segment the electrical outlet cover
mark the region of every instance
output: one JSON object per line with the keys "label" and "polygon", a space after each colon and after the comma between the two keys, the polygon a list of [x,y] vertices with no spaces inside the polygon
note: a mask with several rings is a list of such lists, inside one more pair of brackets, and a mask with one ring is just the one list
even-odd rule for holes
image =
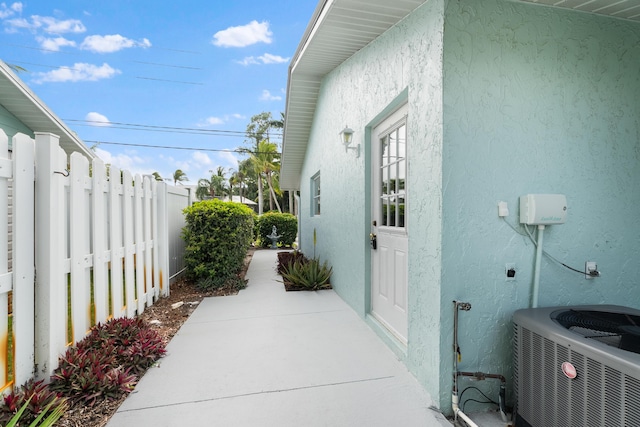
{"label": "electrical outlet cover", "polygon": [[597,269],[597,263],[588,261],[586,262],[585,263],[585,279],[592,279],[597,276],[591,276],[589,273],[592,271],[596,271]]}

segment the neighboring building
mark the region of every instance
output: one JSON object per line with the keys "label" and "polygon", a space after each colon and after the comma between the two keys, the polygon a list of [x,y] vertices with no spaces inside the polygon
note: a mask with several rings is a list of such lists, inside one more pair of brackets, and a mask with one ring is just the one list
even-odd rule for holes
{"label": "neighboring building", "polygon": [[9,66],[0,60],[0,127],[7,135],[11,139],[16,133],[20,132],[33,137],[35,132],[48,132],[60,137],[60,145],[68,155],[75,151],[82,153],[90,159],[96,157],[95,153],[89,149],[73,131],[45,105],[25,83],[11,70]]}
{"label": "neighboring building", "polygon": [[[73,131],[68,128],[65,123],[52,112],[10,68],[7,64],[0,60],[0,127],[9,138],[9,145],[11,149],[11,138],[17,133],[22,133],[34,138],[36,132],[43,132],[57,135],[60,139],[60,145],[68,155],[76,151],[81,153],[90,159],[96,157],[95,153],[88,148]],[[10,193],[9,208],[9,268],[11,268],[12,252],[12,198]]]}
{"label": "neighboring building", "polygon": [[[459,315],[460,370],[505,374],[511,389],[512,363],[512,313],[530,305],[536,248],[518,222],[518,197],[532,193],[560,193],[568,199],[567,223],[547,227],[543,249],[561,261],[582,271],[585,261],[596,261],[603,276],[590,281],[544,256],[541,268],[539,306],[614,303],[640,308],[640,226],[637,221],[640,204],[640,3],[624,2],[628,10],[615,6],[616,2],[567,2],[581,7],[573,10],[514,0],[376,0],[365,4],[358,0],[321,0],[290,66],[280,187],[300,191],[300,240],[302,252],[317,254],[333,266],[332,286],[355,309],[403,361],[445,412],[451,412],[453,357],[453,300],[471,302],[472,309]],[[338,134],[347,126],[354,130],[352,148],[360,145],[360,153],[345,149]],[[498,201],[507,201],[510,214],[505,221],[498,216]],[[515,281],[506,276],[505,266],[515,266]],[[370,233],[377,234],[377,250],[370,248]]]}
{"label": "neighboring building", "polygon": [[258,208],[258,204],[252,200],[248,199],[249,198],[243,197],[242,196],[242,200],[239,195],[233,195],[231,200],[230,201],[228,196],[225,196],[222,200],[227,202],[231,201],[235,203],[241,203],[252,209],[253,211],[257,213]]}

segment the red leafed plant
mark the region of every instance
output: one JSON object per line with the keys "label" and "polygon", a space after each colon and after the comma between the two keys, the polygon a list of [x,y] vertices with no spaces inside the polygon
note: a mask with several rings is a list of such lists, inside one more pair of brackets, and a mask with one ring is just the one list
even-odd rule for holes
{"label": "red leafed plant", "polygon": [[123,318],[96,325],[88,335],[74,347],[68,349],[64,356],[60,358],[58,367],[51,378],[50,388],[75,400],[80,400],[90,405],[100,398],[115,398],[123,394],[132,391],[138,379],[137,375],[144,372],[165,354],[164,343],[159,335],[140,319],[127,319]]}

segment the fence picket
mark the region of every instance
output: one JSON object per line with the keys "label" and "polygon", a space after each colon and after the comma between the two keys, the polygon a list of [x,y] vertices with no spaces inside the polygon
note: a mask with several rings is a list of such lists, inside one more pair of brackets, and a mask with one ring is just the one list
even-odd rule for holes
{"label": "fence picket", "polygon": [[93,272],[93,296],[95,319],[95,323],[104,323],[110,315],[109,304],[107,268],[107,264],[109,256],[107,245],[107,232],[108,226],[105,202],[105,191],[108,190],[106,179],[106,172],[104,164],[100,159],[94,159],[92,166],[92,183],[91,204],[92,222],[91,226],[92,234]]}
{"label": "fence picket", "polygon": [[127,317],[134,317],[136,313],[135,296],[135,267],[134,260],[135,256],[133,207],[134,191],[132,176],[129,171],[124,171],[123,176],[123,201],[124,205],[123,218],[124,241],[125,251],[125,260],[124,264],[125,270],[125,290],[126,312]]}
{"label": "fence picket", "polygon": [[137,174],[134,180],[134,228],[135,250],[135,282],[137,309],[137,314],[143,314],[146,302],[144,264],[144,252],[145,250],[143,236],[143,195],[142,180],[141,176]]}
{"label": "fence picket", "polygon": [[110,167],[109,191],[110,253],[110,272],[111,294],[113,310],[113,317],[118,318],[125,316],[125,303],[123,287],[124,286],[123,275],[124,256],[123,229],[122,213],[124,208],[123,201],[123,188],[121,178],[121,172],[118,168]]}
{"label": "fence picket", "polygon": [[143,177],[143,227],[145,247],[144,254],[144,285],[146,297],[146,302],[147,306],[152,306],[154,299],[154,293],[152,275],[153,266],[152,261],[153,242],[151,232],[152,213],[151,212],[151,198],[152,194],[151,187],[151,183],[148,177]]}
{"label": "fence picket", "polygon": [[73,343],[80,341],[86,334],[90,327],[91,298],[90,259],[89,225],[88,180],[88,160],[81,154],[77,152],[71,155],[70,186],[70,245],[71,267],[71,308]]}

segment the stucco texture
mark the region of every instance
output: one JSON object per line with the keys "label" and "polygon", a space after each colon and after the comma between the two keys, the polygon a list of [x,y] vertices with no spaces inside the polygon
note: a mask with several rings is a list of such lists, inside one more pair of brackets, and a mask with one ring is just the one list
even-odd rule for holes
{"label": "stucco texture", "polygon": [[[333,267],[332,283],[335,290],[364,318],[369,308],[370,253],[368,237],[370,232],[370,142],[367,137],[372,127],[404,102],[408,103],[408,192],[417,196],[408,200],[409,260],[410,275],[408,292],[410,305],[407,354],[399,354],[433,397],[439,388],[439,358],[441,209],[442,95],[442,24],[444,1],[430,1],[325,77],[321,87],[301,180],[301,232],[303,253],[314,254],[312,231],[317,230],[316,255],[329,261]],[[311,216],[311,179],[319,170],[321,178],[321,216]],[[354,142],[363,148],[359,159],[353,151],[346,152],[339,139],[339,132],[347,125],[355,130]]]}
{"label": "stucco texture", "polygon": [[[453,299],[472,303],[472,310],[460,313],[461,370],[504,374],[511,388],[511,316],[515,310],[529,306],[536,249],[518,223],[518,197],[531,193],[562,193],[568,198],[567,224],[550,226],[545,230],[544,249],[563,262],[582,271],[585,261],[596,261],[603,276],[590,281],[546,258],[542,259],[539,306],[603,303],[640,307],[640,227],[637,223],[640,201],[640,25],[611,18],[505,0],[431,0],[323,78],[301,178],[301,250],[328,260],[335,270],[331,282],[338,293],[364,318],[369,310],[370,254],[368,243],[371,216],[369,130],[399,103],[408,102],[408,145],[409,317],[408,346],[399,356],[445,412],[450,412],[453,362]],[[311,216],[311,176],[321,172],[322,215]],[[338,133],[347,125],[355,130],[354,141],[363,147],[361,158],[341,146]],[[497,202],[508,201],[510,213],[506,220],[519,230],[514,232],[498,215]],[[506,263],[516,264],[516,280],[505,281]],[[495,392],[498,386],[487,381],[479,386]],[[312,237],[314,229],[318,230],[315,250]],[[469,404],[467,410],[487,408]]]}
{"label": "stucco texture", "polygon": [[[460,345],[463,355],[460,370],[503,373],[511,379],[511,315],[515,310],[529,306],[536,247],[524,236],[518,235],[498,217],[497,201],[507,201],[512,215],[506,218],[513,226],[518,224],[518,197],[530,193],[564,193],[568,201],[567,223],[546,228],[543,248],[564,263],[583,271],[585,261],[596,261],[603,276],[590,281],[544,257],[541,269],[539,306],[610,303],[639,307],[640,233],[637,216],[640,211],[640,126],[640,24],[605,17],[521,3],[491,0],[448,1],[445,17],[442,287],[442,349],[451,348],[452,299],[468,301],[474,308],[460,314]],[[450,399],[446,384],[450,382],[451,358],[441,355],[441,406]],[[505,281],[505,263],[516,263],[516,281]]]}

